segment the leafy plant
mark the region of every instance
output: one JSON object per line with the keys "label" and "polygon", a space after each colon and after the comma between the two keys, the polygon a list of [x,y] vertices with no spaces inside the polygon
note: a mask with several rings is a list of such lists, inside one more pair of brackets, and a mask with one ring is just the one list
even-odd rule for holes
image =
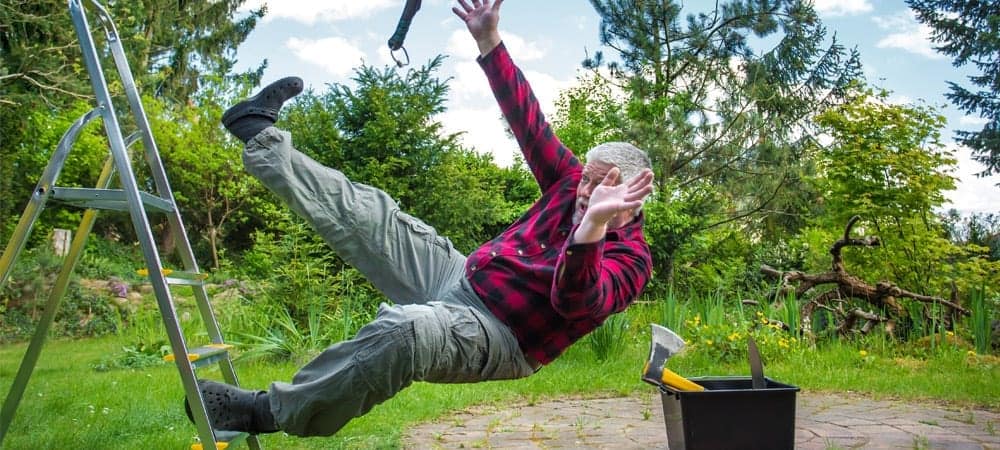
{"label": "leafy plant", "polygon": [[629,318],[624,314],[613,314],[607,318],[604,323],[587,336],[587,343],[593,354],[598,361],[605,361],[620,353],[623,348],[627,346],[627,335],[629,327]]}
{"label": "leafy plant", "polygon": [[112,358],[106,358],[93,365],[94,370],[101,372],[117,369],[138,369],[160,365],[165,362],[163,357],[170,353],[170,346],[163,340],[151,342],[141,342],[121,347],[122,353]]}
{"label": "leafy plant", "polygon": [[273,321],[260,315],[262,322],[257,324],[265,330],[262,334],[236,333],[243,341],[238,343],[248,350],[240,355],[240,359],[253,359],[262,358],[272,360],[290,360],[301,363],[318,353],[338,339],[339,327],[335,326],[335,318],[324,312],[318,303],[309,308],[305,325],[300,325],[287,308],[279,308],[274,311]]}
{"label": "leafy plant", "polygon": [[682,333],[686,317],[688,313],[687,309],[687,305],[679,302],[674,294],[673,289],[669,289],[665,297],[657,300],[659,307],[659,318],[658,323],[678,333]]}
{"label": "leafy plant", "polygon": [[969,319],[969,326],[972,332],[976,352],[983,355],[989,354],[991,350],[992,328],[992,311],[990,306],[990,302],[986,299],[984,289],[975,289],[971,295],[971,316]]}

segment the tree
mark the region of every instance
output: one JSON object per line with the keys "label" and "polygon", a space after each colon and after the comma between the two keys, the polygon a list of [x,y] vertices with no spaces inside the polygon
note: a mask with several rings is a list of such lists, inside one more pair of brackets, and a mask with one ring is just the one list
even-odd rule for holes
{"label": "tree", "polygon": [[980,73],[968,77],[969,82],[982,90],[972,91],[954,82],[948,82],[950,92],[945,96],[965,112],[978,115],[988,121],[980,131],[957,131],[958,141],[973,150],[973,158],[986,166],[980,177],[1000,173],[1000,2],[983,0],[907,0],[907,4],[914,10],[919,21],[933,28],[932,41],[939,44],[935,49],[953,58],[953,64],[959,68],[971,62]]}
{"label": "tree", "polygon": [[[584,61],[585,68],[607,67],[612,79],[625,93],[623,136],[651,153],[659,190],[715,190],[718,200],[696,214],[702,217],[715,216],[717,220],[705,221],[693,233],[733,221],[746,228],[743,232],[761,237],[763,229],[773,233],[792,232],[803,223],[801,202],[794,195],[805,186],[801,178],[809,169],[806,152],[816,130],[811,118],[827,107],[847,101],[851,84],[861,73],[857,52],[844,49],[835,38],[827,45],[826,32],[809,2],[798,0],[771,1],[735,0],[714,3],[716,8],[705,13],[683,15],[680,3],[666,0],[590,0],[601,17],[600,42],[615,51],[620,61],[606,61],[601,51]],[[687,237],[660,237],[661,242],[683,242]],[[770,226],[757,226],[763,219]],[[672,255],[677,248],[663,250]]]}
{"label": "tree", "polygon": [[[200,91],[189,105],[171,108],[164,101],[147,97],[145,103],[150,114],[164,166],[173,192],[184,219],[187,234],[196,250],[206,251],[211,259],[213,268],[219,268],[223,249],[249,246],[249,230],[235,242],[229,237],[232,231],[262,215],[261,211],[271,208],[265,188],[244,172],[241,156],[241,145],[229,136],[220,123],[224,103],[232,96],[210,87]],[[173,237],[169,236],[161,243],[171,247]]]}
{"label": "tree", "polygon": [[[819,307],[835,315],[841,334],[851,330],[860,320],[863,333],[881,321],[890,333],[897,322],[903,326],[899,332],[920,331],[926,323],[951,324],[955,313],[968,314],[961,305],[966,294],[983,286],[996,286],[999,264],[988,260],[987,248],[951,241],[947,224],[934,212],[945,202],[944,192],[954,189],[956,161],[940,140],[945,120],[933,107],[888,103],[889,92],[866,89],[849,103],[828,109],[816,118],[817,124],[831,137],[829,145],[816,144],[817,174],[809,179],[820,196],[817,200],[820,209],[790,246],[806,250],[801,267],[782,267],[780,271],[764,265],[762,272],[782,280],[782,292],[794,292],[802,312],[803,325]],[[817,293],[812,289],[825,284],[834,284]],[[793,289],[788,288],[791,282],[799,284]],[[844,253],[844,247],[856,248]]]}
{"label": "tree", "polygon": [[[65,1],[47,0],[11,0],[0,6],[0,147],[0,242],[6,241],[41,171],[31,172],[21,163],[36,156],[20,154],[28,147],[45,154],[54,148],[37,149],[34,140],[45,129],[38,129],[28,118],[47,115],[58,117],[61,110],[73,108],[74,102],[93,99],[88,75],[82,63],[76,36]],[[244,74],[231,74],[236,49],[253,29],[265,10],[261,9],[237,18],[237,9],[244,0],[215,1],[211,0],[131,0],[110,2],[107,6],[114,20],[140,91],[168,99],[174,105],[185,105],[205,80],[223,80],[225,76],[245,78],[256,85],[263,66]],[[105,36],[92,13],[89,17],[96,44],[103,49]],[[117,77],[109,76],[107,80],[113,95],[121,94],[121,84]],[[102,61],[107,73],[114,72],[111,61]],[[89,2],[84,2],[87,10],[92,11]]]}
{"label": "tree", "polygon": [[856,215],[859,234],[878,236],[881,245],[875,250],[853,252],[843,256],[852,273],[869,280],[888,280],[909,291],[948,298],[954,284],[964,291],[996,276],[982,247],[955,244],[949,239],[948,230],[935,212],[945,201],[944,192],[954,189],[954,170],[956,161],[940,141],[945,119],[931,107],[887,104],[887,91],[865,91],[864,95],[847,104],[829,110],[818,116],[817,121],[833,138],[832,144],[818,148],[819,170],[813,181],[820,196],[822,210],[800,236],[801,245],[812,250],[805,269],[812,270],[829,267],[829,254],[823,250],[838,237],[841,227]]}
{"label": "tree", "polygon": [[438,56],[422,67],[410,69],[403,73],[388,67],[380,69],[368,66],[356,69],[353,87],[335,83],[325,94],[303,93],[288,109],[286,124],[298,148],[324,165],[342,170],[352,180],[378,187],[394,198],[403,210],[433,225],[441,235],[448,236],[459,250],[469,251],[514,220],[537,197],[537,187],[526,189],[532,183],[523,168],[499,169],[488,155],[478,155],[460,146],[456,135],[445,134],[435,117],[443,112],[448,87],[446,82],[434,77],[444,58]]}

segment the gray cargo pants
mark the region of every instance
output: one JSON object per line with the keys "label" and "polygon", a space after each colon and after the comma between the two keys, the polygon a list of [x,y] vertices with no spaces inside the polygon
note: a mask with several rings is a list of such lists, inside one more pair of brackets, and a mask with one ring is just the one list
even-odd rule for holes
{"label": "gray cargo pants", "polygon": [[354,417],[361,416],[415,381],[448,383],[521,378],[533,374],[535,369],[525,359],[511,330],[490,313],[464,277],[465,256],[456,251],[449,240],[421,221],[400,211],[395,201],[379,189],[349,181],[340,171],[325,167],[293,148],[290,134],[270,126],[247,143],[243,157],[246,170],[289,205],[294,212],[306,219],[340,257],[360,271],[395,304],[381,304],[375,319],[360,330],[355,338],[329,347],[295,374],[291,383],[274,382],[269,389],[271,409],[281,430],[301,436],[334,434]]}

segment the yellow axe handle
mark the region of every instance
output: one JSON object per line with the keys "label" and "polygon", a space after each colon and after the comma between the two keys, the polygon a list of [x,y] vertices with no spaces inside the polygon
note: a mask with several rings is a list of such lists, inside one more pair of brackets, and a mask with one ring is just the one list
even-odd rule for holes
{"label": "yellow axe handle", "polygon": [[663,368],[661,382],[665,385],[681,391],[705,391],[704,387],[681,376],[667,368]]}

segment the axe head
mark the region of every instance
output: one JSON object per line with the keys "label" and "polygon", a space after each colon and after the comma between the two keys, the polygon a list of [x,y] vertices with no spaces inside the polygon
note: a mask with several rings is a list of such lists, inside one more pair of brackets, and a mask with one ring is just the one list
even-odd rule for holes
{"label": "axe head", "polygon": [[668,359],[682,350],[685,344],[682,338],[672,331],[662,326],[655,324],[651,324],[652,332],[651,346],[648,360],[645,366],[642,380],[657,386],[661,385],[663,373],[663,367]]}

